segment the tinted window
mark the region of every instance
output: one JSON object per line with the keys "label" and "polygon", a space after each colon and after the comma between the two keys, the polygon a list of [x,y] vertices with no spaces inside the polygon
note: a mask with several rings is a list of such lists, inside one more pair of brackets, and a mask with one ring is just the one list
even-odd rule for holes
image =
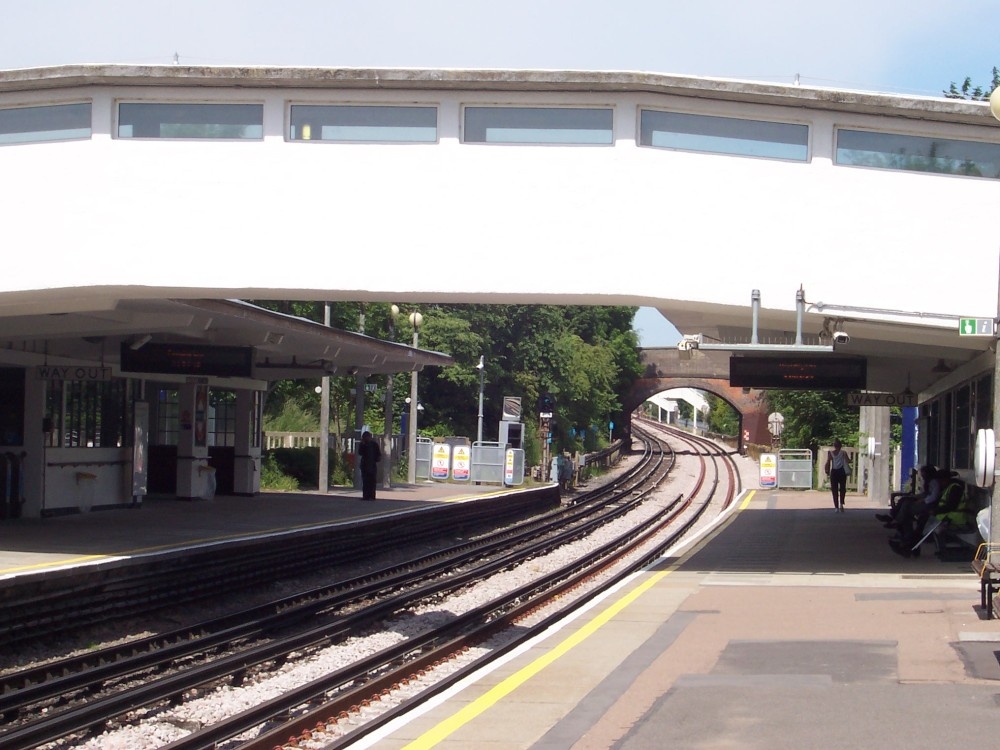
{"label": "tinted window", "polygon": [[259,104],[123,103],[119,105],[118,138],[181,138],[204,139],[263,139],[263,106]]}
{"label": "tinted window", "polygon": [[357,106],[349,105],[292,105],[291,110],[289,138],[293,140],[310,140],[354,142],[437,142],[437,109],[433,107]]}
{"label": "tinted window", "polygon": [[464,141],[471,143],[589,144],[613,144],[613,114],[611,109],[490,107],[465,107]]}
{"label": "tinted window", "polygon": [[803,161],[808,159],[808,127],[804,125],[723,117],[641,110],[640,145],[681,150]]}
{"label": "tinted window", "polygon": [[872,167],[886,169],[996,178],[1000,177],[1000,144],[841,129],[837,133],[836,163],[840,165]]}
{"label": "tinted window", "polygon": [[19,143],[91,138],[91,103],[74,104],[4,109],[0,110],[0,143]]}

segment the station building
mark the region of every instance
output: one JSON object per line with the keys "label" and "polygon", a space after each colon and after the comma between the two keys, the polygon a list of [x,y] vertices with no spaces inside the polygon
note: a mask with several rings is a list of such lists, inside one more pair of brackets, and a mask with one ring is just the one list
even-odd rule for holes
{"label": "station building", "polygon": [[[198,418],[214,391],[235,405],[214,445],[232,444],[232,491],[253,493],[259,442],[259,396],[268,380],[342,368],[389,373],[448,362],[446,356],[334,332],[272,315],[235,299],[386,300],[415,307],[422,301],[651,305],[686,335],[688,361],[726,351],[718,377],[735,358],[756,359],[758,373],[792,361],[804,388],[803,372],[852,374],[838,383],[878,399],[910,395],[919,409],[919,458],[971,474],[976,435],[995,421],[998,242],[989,220],[1000,196],[1000,128],[983,102],[629,72],[76,65],[0,72],[0,182],[8,263],[0,279],[1,450],[22,462],[27,514],[82,504],[91,493],[130,502],[140,456],[135,443],[148,415],[149,454],[180,496],[196,496],[209,445]],[[683,379],[686,365],[679,359],[673,370],[651,372],[651,381]],[[888,420],[872,426],[876,444],[888,444]]]}

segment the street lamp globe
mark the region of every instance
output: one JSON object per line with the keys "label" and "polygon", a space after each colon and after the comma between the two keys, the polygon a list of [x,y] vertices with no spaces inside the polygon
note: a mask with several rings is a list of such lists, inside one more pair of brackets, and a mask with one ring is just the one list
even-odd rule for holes
{"label": "street lamp globe", "polygon": [[989,100],[989,105],[991,113],[996,119],[1000,120],[1000,86],[991,93]]}

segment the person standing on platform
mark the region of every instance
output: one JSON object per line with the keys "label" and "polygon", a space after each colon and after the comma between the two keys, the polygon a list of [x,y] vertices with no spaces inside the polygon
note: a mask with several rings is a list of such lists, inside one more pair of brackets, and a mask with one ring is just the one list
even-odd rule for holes
{"label": "person standing on platform", "polygon": [[850,460],[846,452],[842,450],[842,445],[840,439],[834,439],[834,450],[828,454],[824,473],[829,477],[835,512],[844,512],[847,478],[850,467]]}
{"label": "person standing on platform", "polygon": [[362,499],[375,501],[375,490],[378,464],[381,458],[381,452],[377,442],[373,440],[371,433],[365,430],[362,435],[361,442],[357,451],[360,462],[360,468],[362,484]]}

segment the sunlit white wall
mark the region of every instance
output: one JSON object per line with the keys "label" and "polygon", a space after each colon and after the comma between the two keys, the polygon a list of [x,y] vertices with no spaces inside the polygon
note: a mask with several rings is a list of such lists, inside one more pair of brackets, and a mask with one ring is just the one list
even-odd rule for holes
{"label": "sunlit white wall", "polygon": [[[810,301],[993,317],[997,302],[997,237],[990,220],[1000,198],[999,181],[832,166],[832,139],[835,125],[994,140],[998,133],[986,126],[946,126],[913,120],[636,93],[554,93],[133,88],[100,87],[3,94],[0,105],[92,98],[96,133],[87,141],[0,147],[4,248],[11,261],[0,275],[0,306],[25,290],[74,288],[85,297],[99,287],[123,287],[128,296],[223,296],[263,298],[604,302],[655,305],[657,300],[694,300],[723,305],[747,305],[751,289],[759,289],[767,307],[793,309],[795,290],[803,285]],[[812,161],[792,163],[635,147],[637,110],[644,106],[810,123]],[[471,103],[614,106],[616,141],[614,147],[474,145],[459,143],[460,106]],[[339,144],[285,140],[287,102],[345,102],[434,103],[440,107],[440,143],[425,145]],[[261,142],[121,140],[112,137],[115,99],[264,102],[266,138]]]}

